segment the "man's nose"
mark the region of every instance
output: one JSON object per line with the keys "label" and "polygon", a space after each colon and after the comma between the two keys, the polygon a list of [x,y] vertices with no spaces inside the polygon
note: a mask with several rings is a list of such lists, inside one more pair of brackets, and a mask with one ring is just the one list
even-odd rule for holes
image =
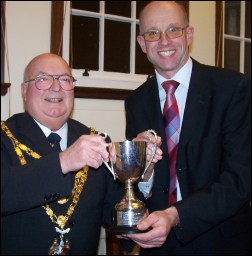
{"label": "man's nose", "polygon": [[59,91],[61,89],[60,80],[59,82],[59,77],[53,77],[53,82],[51,88],[51,89],[55,91]]}

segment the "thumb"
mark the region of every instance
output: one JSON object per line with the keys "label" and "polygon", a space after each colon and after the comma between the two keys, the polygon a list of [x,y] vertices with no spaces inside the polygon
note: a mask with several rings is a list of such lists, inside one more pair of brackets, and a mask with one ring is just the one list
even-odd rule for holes
{"label": "thumb", "polygon": [[149,218],[148,217],[138,223],[137,228],[140,230],[145,230],[149,228],[150,226],[151,228],[152,223],[151,223]]}

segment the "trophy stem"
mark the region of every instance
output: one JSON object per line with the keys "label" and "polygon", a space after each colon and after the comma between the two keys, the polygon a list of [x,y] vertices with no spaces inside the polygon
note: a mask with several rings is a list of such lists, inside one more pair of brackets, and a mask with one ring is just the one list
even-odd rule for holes
{"label": "trophy stem", "polygon": [[146,208],[144,203],[137,198],[135,196],[133,188],[133,184],[136,180],[127,179],[125,182],[125,194],[121,201],[117,204],[115,205],[114,214],[114,225],[111,230],[113,231],[111,232],[122,233],[135,233],[142,232],[137,229],[137,224],[143,217],[146,212]]}
{"label": "trophy stem", "polygon": [[133,207],[132,206],[132,203],[136,201],[138,201],[135,196],[133,188],[133,183],[131,179],[128,179],[125,184],[125,191],[126,189],[125,197],[125,201],[129,202],[128,203],[129,208]]}

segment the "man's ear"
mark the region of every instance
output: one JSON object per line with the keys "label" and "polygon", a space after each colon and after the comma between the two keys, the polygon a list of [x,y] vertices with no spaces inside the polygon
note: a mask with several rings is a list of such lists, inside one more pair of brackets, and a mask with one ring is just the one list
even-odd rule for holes
{"label": "man's ear", "polygon": [[137,40],[143,52],[146,53],[147,51],[146,50],[146,46],[145,41],[143,37],[143,36],[138,35],[137,38]]}
{"label": "man's ear", "polygon": [[192,44],[193,39],[194,29],[193,27],[189,26],[186,30],[187,44],[188,46]]}
{"label": "man's ear", "polygon": [[28,87],[28,83],[22,83],[21,86],[21,92],[23,100],[26,101],[26,96]]}

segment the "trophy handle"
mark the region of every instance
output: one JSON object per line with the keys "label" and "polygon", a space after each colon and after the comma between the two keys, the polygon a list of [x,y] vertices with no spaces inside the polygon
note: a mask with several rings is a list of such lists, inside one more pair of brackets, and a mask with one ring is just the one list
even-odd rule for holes
{"label": "trophy handle", "polygon": [[153,130],[148,130],[147,132],[147,136],[149,139],[150,142],[151,140],[149,136],[150,132],[151,133],[155,136],[156,141],[154,145],[151,150],[152,151],[151,155],[151,159],[150,160],[147,164],[141,177],[142,177],[143,180],[145,174],[151,163],[155,155],[156,150],[157,146],[157,135],[155,131]]}
{"label": "trophy handle", "polygon": [[[115,171],[114,173],[113,165],[109,166],[109,164],[103,160],[103,162],[109,170],[113,176],[114,178],[114,180],[116,180]],[[105,132],[99,131],[98,134],[99,135],[105,140],[107,138],[108,134]]]}
{"label": "trophy handle", "polygon": [[113,165],[111,165],[111,168],[108,163],[103,160],[103,162],[109,170],[113,176],[115,181],[116,180],[115,171],[114,173]]}
{"label": "trophy handle", "polygon": [[[147,164],[145,168],[141,177],[142,177],[143,180],[145,174],[151,163],[155,155],[157,144],[155,143],[151,150],[152,150],[151,158],[149,162]],[[116,179],[116,175],[113,168],[113,165],[110,166],[108,163],[103,160],[103,162],[111,173],[113,175],[114,179],[115,181]],[[147,136],[149,139],[150,142],[151,140],[149,136],[150,133],[152,133],[155,137],[157,143],[157,135],[155,131],[153,130],[148,130],[147,132]],[[107,138],[107,134],[108,133],[100,131],[102,132],[98,132],[98,135],[102,136],[104,140]]]}

